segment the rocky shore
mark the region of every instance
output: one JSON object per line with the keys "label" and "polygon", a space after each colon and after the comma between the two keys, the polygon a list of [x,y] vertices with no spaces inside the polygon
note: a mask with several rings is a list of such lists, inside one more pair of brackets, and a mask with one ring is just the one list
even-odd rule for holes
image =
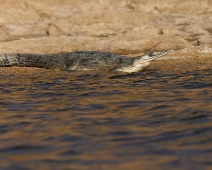
{"label": "rocky shore", "polygon": [[[92,50],[105,51],[122,55],[133,56],[148,52],[159,52],[171,48],[176,51],[153,62],[148,68],[169,72],[175,71],[179,72],[186,71],[210,69],[212,65],[212,0],[189,0],[185,1],[177,0],[151,0],[147,1],[143,0],[110,0],[106,1],[102,0],[49,0],[45,1],[41,0],[34,0],[30,1],[24,0],[0,0],[0,53],[61,53],[70,52],[78,50]],[[10,72],[18,72],[26,68],[0,68],[0,72],[6,72],[10,69]],[[29,72],[37,71],[37,69],[27,68]]]}

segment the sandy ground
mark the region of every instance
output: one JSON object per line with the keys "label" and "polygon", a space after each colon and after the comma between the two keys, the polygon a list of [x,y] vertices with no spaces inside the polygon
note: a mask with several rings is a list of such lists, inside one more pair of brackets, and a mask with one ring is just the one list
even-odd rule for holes
{"label": "sandy ground", "polygon": [[[148,68],[155,69],[168,72],[173,71],[186,71],[210,69],[212,64],[212,0],[171,0],[107,0],[44,0],[0,0],[0,53],[62,53],[80,50],[96,50],[131,56],[149,52],[158,52],[172,48],[176,51],[153,62]],[[1,68],[0,73],[4,73],[8,72],[13,73],[24,72],[26,68],[17,68],[7,69]],[[27,68],[28,73],[38,71],[38,69]]]}

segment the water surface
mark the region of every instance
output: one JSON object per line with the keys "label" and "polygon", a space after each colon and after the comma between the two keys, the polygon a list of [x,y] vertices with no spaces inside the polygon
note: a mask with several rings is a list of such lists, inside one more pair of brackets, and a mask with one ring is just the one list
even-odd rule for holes
{"label": "water surface", "polygon": [[68,73],[51,71],[47,71],[36,74],[26,74],[19,75],[9,74],[0,74],[0,170],[32,170],[36,169],[53,170],[122,169],[198,169],[212,169],[212,70],[196,71],[181,73],[162,73],[152,70],[145,71],[137,74],[125,75],[118,75],[107,73]]}

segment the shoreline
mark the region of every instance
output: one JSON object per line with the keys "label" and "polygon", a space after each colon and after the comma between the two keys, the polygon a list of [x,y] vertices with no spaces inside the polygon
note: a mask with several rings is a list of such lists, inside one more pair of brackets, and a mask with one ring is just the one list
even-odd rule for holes
{"label": "shoreline", "polygon": [[[198,48],[200,49],[189,48],[191,49],[186,49],[175,51],[169,54],[151,62],[149,66],[144,69],[146,70],[154,70],[159,72],[170,73],[180,73],[188,71],[207,70],[212,68],[212,48],[207,47],[209,48],[204,47],[204,49]],[[9,74],[28,75],[38,73],[46,73],[53,74],[56,72],[65,72],[57,69],[50,69],[31,67],[18,67],[14,66],[16,67],[0,67],[0,74],[5,74],[5,75]],[[135,56],[140,55],[142,54],[138,54],[134,55],[126,55],[129,56]],[[209,52],[205,53],[200,52],[204,50]]]}

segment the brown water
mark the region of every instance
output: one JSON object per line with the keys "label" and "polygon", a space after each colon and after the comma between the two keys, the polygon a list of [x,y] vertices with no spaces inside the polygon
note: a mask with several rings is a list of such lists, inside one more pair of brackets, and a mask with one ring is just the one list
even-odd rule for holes
{"label": "brown water", "polygon": [[212,169],[212,70],[197,71],[182,73],[167,74],[152,70],[145,71],[138,74],[124,75],[114,75],[106,73],[93,73],[87,74],[56,72],[48,70],[37,74],[24,74],[20,75],[8,74],[1,74],[0,101],[0,170],[7,170],[60,170],[115,169],[198,169]]}

